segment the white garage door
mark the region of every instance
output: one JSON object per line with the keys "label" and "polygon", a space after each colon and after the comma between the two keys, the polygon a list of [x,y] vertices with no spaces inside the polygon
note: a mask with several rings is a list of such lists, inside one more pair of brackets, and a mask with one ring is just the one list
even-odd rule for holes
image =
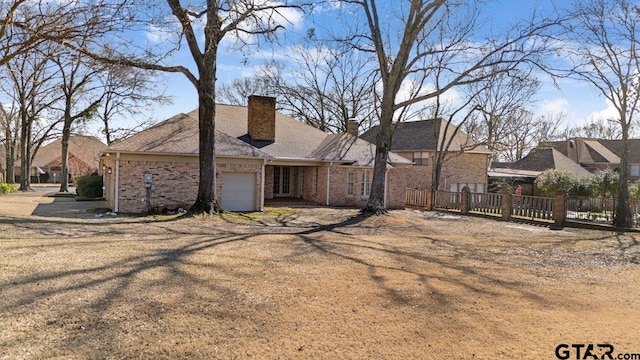
{"label": "white garage door", "polygon": [[221,195],[223,211],[251,211],[255,210],[255,193],[256,189],[255,180],[255,173],[223,173],[222,196]]}

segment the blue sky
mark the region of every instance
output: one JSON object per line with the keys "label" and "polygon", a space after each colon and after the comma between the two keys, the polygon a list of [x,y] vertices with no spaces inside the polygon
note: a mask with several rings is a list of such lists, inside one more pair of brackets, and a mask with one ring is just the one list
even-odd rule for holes
{"label": "blue sky", "polygon": [[[604,98],[584,83],[573,80],[564,80],[560,82],[560,89],[556,89],[548,78],[542,77],[543,85],[531,110],[540,115],[556,114],[562,112],[567,115],[564,125],[572,125],[580,124],[590,117],[606,116],[612,112]],[[251,76],[255,71],[272,53],[276,56],[287,56],[287,46],[273,49],[252,50],[252,57],[246,58],[233,48],[231,41],[225,41],[221,46],[218,59],[218,86],[244,76]],[[181,73],[164,75],[167,86],[166,94],[173,97],[173,105],[157,106],[151,113],[158,120],[162,120],[181,112],[187,112],[197,108],[197,96],[194,88]],[[514,21],[528,18],[534,10],[548,10],[551,2],[527,0],[518,1],[508,0],[493,0],[484,10],[484,14],[494,27],[505,26]],[[287,38],[294,38],[305,33],[310,26],[331,26],[334,16],[331,11],[324,11],[319,18],[311,19],[292,13],[292,23],[287,25]],[[155,41],[161,41],[163,34],[156,32],[149,32],[146,38]],[[182,64],[189,61],[190,55],[182,53],[173,58]],[[562,7],[567,1],[557,1]]]}

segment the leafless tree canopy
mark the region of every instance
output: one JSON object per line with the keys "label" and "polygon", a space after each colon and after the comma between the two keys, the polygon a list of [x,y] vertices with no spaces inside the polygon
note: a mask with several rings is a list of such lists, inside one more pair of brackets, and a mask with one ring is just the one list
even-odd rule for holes
{"label": "leafless tree canopy", "polygon": [[640,33],[640,8],[635,1],[625,0],[584,0],[576,2],[572,20],[564,24],[572,36],[566,41],[567,58],[571,63],[571,68],[567,75],[583,80],[599,91],[616,108],[623,149],[621,158],[620,187],[616,217],[613,224],[622,227],[629,224],[630,218],[627,204],[628,198],[628,179],[629,175],[628,162],[628,140],[631,130],[637,119],[640,102],[639,86],[640,58],[637,47]]}
{"label": "leafless tree canopy", "polygon": [[[487,80],[501,73],[506,73],[521,67],[540,64],[554,39],[550,35],[550,31],[559,21],[532,17],[529,22],[517,25],[502,34],[493,34],[482,26],[481,11],[482,3],[476,2],[471,3],[439,0],[412,0],[390,3],[372,0],[343,1],[354,6],[362,16],[363,26],[346,39],[354,48],[375,53],[378,64],[381,94],[379,116],[380,125],[376,144],[377,148],[371,195],[365,211],[377,212],[383,208],[384,180],[393,123],[412,113],[411,107],[424,108],[420,103],[433,99],[454,89]],[[409,94],[400,97],[401,90]]]}

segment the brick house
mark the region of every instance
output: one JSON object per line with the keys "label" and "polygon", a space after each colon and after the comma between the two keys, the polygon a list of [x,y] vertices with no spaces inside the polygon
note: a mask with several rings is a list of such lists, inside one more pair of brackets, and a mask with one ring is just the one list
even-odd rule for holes
{"label": "brick house", "polygon": [[[67,163],[69,179],[72,183],[76,177],[90,174],[98,171],[99,163],[99,158],[102,152],[106,150],[107,145],[97,138],[92,136],[78,135],[73,135],[69,137],[68,150],[68,159]],[[49,183],[59,183],[62,171],[61,167],[62,139],[58,138],[52,142],[40,148],[37,152],[31,164],[31,177],[37,176]],[[41,175],[45,175],[39,177],[39,170]]]}
{"label": "brick house", "polygon": [[553,169],[556,170],[566,171],[578,177],[589,177],[591,173],[571,159],[553,147],[542,144],[533,149],[524,157],[513,163],[504,164],[504,166],[493,166],[490,170],[490,180],[498,187],[505,184],[515,189],[519,186],[523,195],[544,196],[545,194],[534,186],[535,179],[544,171]]}
{"label": "brick house", "polygon": [[[571,138],[565,141],[549,142],[541,143],[538,147],[552,147],[561,153],[588,170],[592,172],[609,169],[614,170],[620,168],[620,158],[623,152],[621,140],[614,140],[583,138]],[[628,139],[629,156],[628,161],[629,180],[633,182],[640,180],[640,139]]]}
{"label": "brick house", "polygon": [[[416,165],[406,170],[407,177],[406,182],[407,188],[432,189],[432,174],[437,145],[450,138],[451,143],[445,157],[440,178],[439,190],[460,191],[464,186],[468,186],[472,192],[486,192],[488,179],[487,174],[491,152],[484,146],[477,143],[466,134],[459,130],[452,136],[455,126],[442,119],[432,119],[399,123],[394,130],[391,143],[391,151],[413,162]],[[376,126],[362,134],[361,138],[374,143],[378,132],[378,127]]]}
{"label": "brick house", "polygon": [[[76,177],[90,174],[98,171],[100,155],[106,150],[107,145],[97,138],[92,136],[74,134],[70,136],[68,147],[68,171],[70,179],[73,182]],[[61,175],[61,160],[62,152],[61,137],[40,147],[37,151],[31,164],[30,174],[32,183],[42,182],[53,183],[59,183]],[[6,175],[6,156],[4,146],[0,150],[0,182],[19,182],[20,170],[20,160],[19,156],[15,159],[14,168],[15,179],[5,179]],[[16,148],[16,153],[20,152]]]}
{"label": "brick house", "polygon": [[[215,122],[216,128],[215,148],[216,160],[216,195],[226,211],[254,211],[263,209],[265,200],[280,198],[295,198],[323,205],[338,206],[364,206],[368,200],[376,146],[357,137],[357,123],[349,125],[351,134],[328,134],[276,111],[274,97],[251,96],[247,107],[239,106],[217,105]],[[113,144],[106,150],[101,159],[105,186],[105,198],[113,211],[131,213],[144,212],[152,208],[188,208],[196,199],[199,173],[198,154],[198,109],[186,114],[179,114],[131,137]],[[387,208],[404,207],[405,172],[412,162],[392,153],[389,158],[385,198]]]}
{"label": "brick house", "polygon": [[[622,153],[622,140],[593,139],[589,138],[571,138],[564,141],[542,142],[526,156],[514,163],[501,166],[492,166],[490,176],[493,182],[509,183],[513,187],[520,185],[524,194],[531,195],[541,195],[540,191],[534,187],[534,181],[540,173],[546,170],[554,169],[567,171],[579,177],[587,177],[599,170],[619,170]],[[630,182],[640,181],[640,139],[628,139],[629,150],[628,169]]]}

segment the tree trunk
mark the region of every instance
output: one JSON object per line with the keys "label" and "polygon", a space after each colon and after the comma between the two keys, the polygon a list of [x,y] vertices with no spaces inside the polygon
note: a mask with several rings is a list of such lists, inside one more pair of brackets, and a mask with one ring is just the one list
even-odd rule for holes
{"label": "tree trunk", "polygon": [[68,181],[69,177],[68,172],[68,148],[70,136],[70,129],[71,123],[67,119],[69,118],[65,115],[66,119],[63,127],[61,143],[61,170],[60,187],[59,192],[68,192]]}
{"label": "tree trunk", "polygon": [[15,182],[14,166],[15,166],[15,142],[9,130],[7,132],[5,147],[5,160],[6,168],[5,177],[4,181],[11,184]]}
{"label": "tree trunk", "polygon": [[615,215],[613,225],[620,228],[627,228],[631,226],[631,220],[629,210],[629,203],[628,180],[629,176],[628,161],[629,150],[628,147],[628,125],[625,129],[625,121],[623,120],[622,142],[623,148],[620,165],[619,188]]}
{"label": "tree trunk", "polygon": [[391,142],[391,131],[393,115],[393,102],[385,109],[384,104],[378,132],[376,139],[376,149],[373,176],[368,202],[362,212],[366,214],[380,214],[385,212],[385,207],[384,200],[385,190],[386,170]]}
{"label": "tree trunk", "polygon": [[216,176],[215,147],[215,115],[216,111],[215,100],[215,73],[216,51],[209,51],[204,57],[204,63],[200,70],[201,70],[198,90],[199,102],[199,181],[196,201],[190,209],[190,212],[196,214],[216,214],[222,212],[222,209],[216,198]]}
{"label": "tree trunk", "polygon": [[20,161],[21,165],[20,178],[20,184],[19,191],[32,191],[30,184],[31,150],[30,152],[31,142],[31,125],[25,110],[21,111],[21,118],[20,145]]}

